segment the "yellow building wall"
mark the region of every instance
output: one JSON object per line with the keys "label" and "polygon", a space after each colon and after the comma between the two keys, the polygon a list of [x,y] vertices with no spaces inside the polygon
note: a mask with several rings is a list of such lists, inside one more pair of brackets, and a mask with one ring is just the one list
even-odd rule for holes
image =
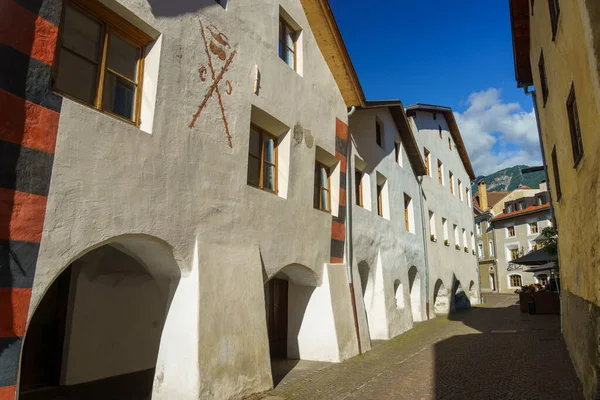
{"label": "yellow building wall", "polygon": [[[600,325],[600,220],[600,188],[599,184],[600,166],[600,91],[597,56],[594,50],[600,43],[600,3],[596,0],[559,1],[561,6],[556,37],[553,42],[548,1],[537,1],[530,20],[531,38],[530,58],[534,77],[541,131],[559,234],[559,259],[562,291],[561,296],[563,333],[572,359],[583,386],[587,400],[596,397],[600,387],[600,351],[599,347]],[[583,142],[584,157],[575,168],[574,163],[566,102],[574,83]],[[538,65],[542,48],[549,92],[545,107],[543,102]],[[551,155],[555,145],[563,198],[558,201]]]}

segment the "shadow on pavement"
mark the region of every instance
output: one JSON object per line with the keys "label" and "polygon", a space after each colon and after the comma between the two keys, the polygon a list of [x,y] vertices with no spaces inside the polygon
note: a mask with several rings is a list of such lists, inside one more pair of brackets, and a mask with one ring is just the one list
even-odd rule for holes
{"label": "shadow on pavement", "polygon": [[454,336],[439,342],[434,345],[435,369],[435,399],[462,399],[466,398],[489,399],[583,399],[580,383],[575,373],[560,331],[560,321],[557,315],[531,315],[521,313],[514,300],[509,306],[497,306],[493,308],[478,307],[448,315],[450,321],[459,321],[474,329],[473,334]]}

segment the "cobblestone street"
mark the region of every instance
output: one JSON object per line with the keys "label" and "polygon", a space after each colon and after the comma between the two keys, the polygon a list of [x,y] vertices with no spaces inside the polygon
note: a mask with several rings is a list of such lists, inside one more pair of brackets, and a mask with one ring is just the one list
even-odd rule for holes
{"label": "cobblestone street", "polygon": [[339,364],[314,363],[309,365],[300,361],[265,399],[468,399],[583,399],[580,386],[560,333],[560,321],[557,315],[526,315],[519,311],[516,295],[487,295],[485,305],[442,318],[421,323],[412,330],[389,341],[378,345],[371,351]]}

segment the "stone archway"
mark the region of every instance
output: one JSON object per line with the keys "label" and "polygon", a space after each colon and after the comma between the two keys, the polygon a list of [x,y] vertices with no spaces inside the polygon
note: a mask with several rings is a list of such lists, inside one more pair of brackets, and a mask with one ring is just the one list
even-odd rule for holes
{"label": "stone archway", "polygon": [[457,280],[455,283],[453,292],[454,310],[461,310],[466,309],[471,307],[471,303],[467,294],[462,287],[461,283]]}
{"label": "stone archway", "polygon": [[423,320],[421,300],[421,279],[420,274],[416,266],[412,266],[408,271],[409,283],[409,288],[411,304],[411,309],[414,322],[421,321]]}
{"label": "stone archway", "polygon": [[441,279],[438,279],[434,286],[434,315],[441,315],[448,314],[450,310],[450,304],[448,291]]}
{"label": "stone archway", "polygon": [[[133,235],[118,238],[85,252],[59,274],[41,299],[32,317],[25,337],[21,361],[19,390],[21,399],[40,399],[119,398],[142,399],[151,397],[163,329],[173,296],[180,279],[180,270],[168,245],[154,238]],[[40,388],[47,388],[41,392],[31,392]]]}

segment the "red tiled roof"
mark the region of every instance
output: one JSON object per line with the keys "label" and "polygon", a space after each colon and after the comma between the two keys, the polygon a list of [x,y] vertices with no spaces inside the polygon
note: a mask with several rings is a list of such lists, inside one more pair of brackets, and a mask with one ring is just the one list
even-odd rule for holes
{"label": "red tiled roof", "polygon": [[504,213],[500,214],[493,218],[492,217],[492,221],[496,221],[522,215],[531,213],[545,210],[549,210],[550,207],[549,204],[542,204],[544,205],[536,206],[530,206],[523,210],[514,211],[510,213]]}

